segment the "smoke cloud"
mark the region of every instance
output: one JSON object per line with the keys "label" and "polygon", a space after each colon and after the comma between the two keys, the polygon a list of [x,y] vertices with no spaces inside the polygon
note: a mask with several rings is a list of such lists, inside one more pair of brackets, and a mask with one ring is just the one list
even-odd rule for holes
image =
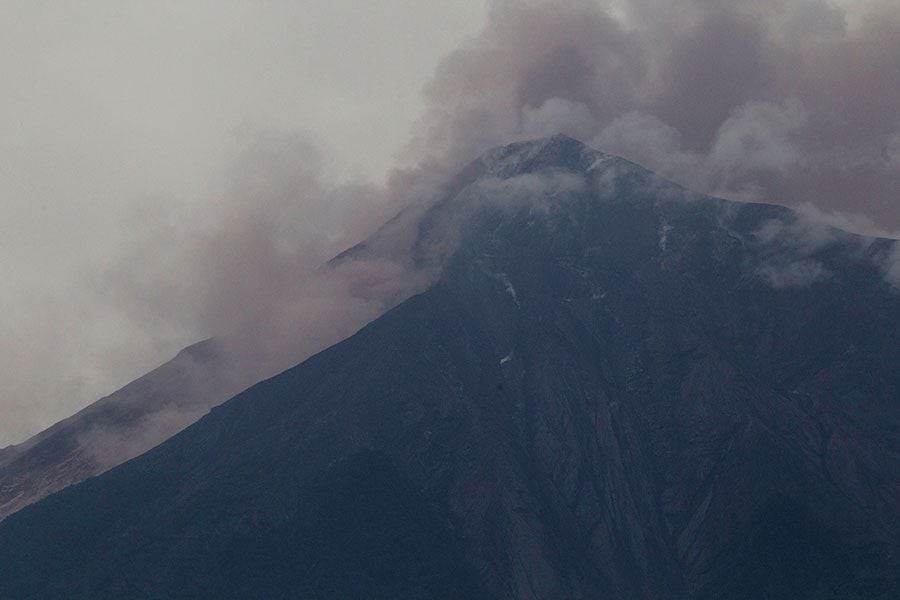
{"label": "smoke cloud", "polygon": [[235,371],[234,377],[249,383],[272,375],[345,338],[395,304],[424,287],[429,275],[411,268],[409,252],[398,230],[375,236],[386,243],[375,252],[363,253],[328,264],[329,260],[371,234],[414,199],[420,177],[397,174],[386,186],[342,181],[331,171],[323,149],[307,135],[265,130],[247,131],[224,175],[221,192],[211,210],[176,221],[164,215],[142,222],[143,237],[134,243],[127,257],[97,276],[98,288],[105,290],[108,309],[141,326],[144,336],[153,337],[164,331],[190,332],[194,339],[215,336]]}
{"label": "smoke cloud", "polygon": [[[384,184],[349,180],[322,145],[303,133],[248,129],[219,179],[215,202],[198,212],[152,202],[129,218],[132,242],[120,259],[89,276],[90,286],[71,297],[83,316],[140,343],[143,351],[99,357],[90,368],[122,370],[122,364],[146,364],[147,357],[207,336],[219,336],[252,377],[271,375],[344,338],[394,304],[424,287],[433,274],[414,270],[409,255],[418,214],[449,176],[488,148],[522,139],[564,132],[606,152],[621,155],[697,191],[732,198],[804,206],[869,232],[900,230],[900,8],[895,2],[875,0],[844,5],[822,0],[766,0],[750,3],[715,0],[524,1],[494,0],[482,30],[443,58],[423,91],[423,110]],[[830,275],[813,262],[800,261],[759,274],[777,286],[803,285]],[[402,216],[381,230],[374,241],[377,249],[322,267],[332,257],[369,235],[400,211]],[[885,271],[896,278],[898,259],[885,256]],[[47,394],[62,394],[68,380]]]}
{"label": "smoke cloud", "polygon": [[827,212],[862,213],[889,232],[900,228],[900,170],[898,164],[900,125],[900,8],[893,2],[862,2],[844,7],[822,0],[768,0],[750,3],[710,0],[598,2],[580,0],[563,2],[493,2],[484,31],[444,59],[426,91],[427,108],[408,151],[411,156],[433,154],[438,159],[462,162],[480,149],[518,139],[559,132],[577,137],[604,151],[624,156],[698,191],[740,200],[762,200],[791,205],[810,203]]}

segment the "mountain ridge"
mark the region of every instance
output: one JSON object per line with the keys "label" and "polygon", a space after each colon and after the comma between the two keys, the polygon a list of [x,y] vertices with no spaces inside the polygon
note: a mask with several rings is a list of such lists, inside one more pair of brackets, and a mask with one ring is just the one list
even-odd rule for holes
{"label": "mountain ridge", "polygon": [[[452,247],[437,283],[389,311],[346,340],[213,409],[207,417],[135,460],[28,507],[0,524],[0,597],[50,597],[65,590],[75,597],[186,595],[197,597],[448,597],[551,598],[555,597],[752,598],[873,597],[896,590],[898,489],[890,474],[898,466],[898,350],[890,341],[900,322],[897,296],[868,257],[888,242],[817,232],[810,244],[798,246],[785,209],[664,193],[670,184],[642,185],[647,172],[607,171],[572,162],[568,140],[552,137],[533,157],[513,155],[521,169],[452,196],[472,205],[458,232],[423,228],[423,256]],[[822,265],[803,281],[768,279],[763,266],[786,270],[798,261]],[[551,172],[558,166],[585,176],[585,185],[561,185]],[[433,223],[461,207],[438,203],[431,208]],[[771,242],[782,234],[790,252]]]}

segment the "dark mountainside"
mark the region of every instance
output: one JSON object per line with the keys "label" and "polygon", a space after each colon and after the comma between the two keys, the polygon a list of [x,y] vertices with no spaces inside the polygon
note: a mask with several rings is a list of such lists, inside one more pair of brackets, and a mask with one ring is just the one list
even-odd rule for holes
{"label": "dark mountainside", "polygon": [[142,453],[171,436],[218,404],[255,382],[235,375],[238,371],[223,358],[214,341],[208,340],[186,348],[170,361],[117,391],[20,444],[0,450],[0,520],[22,508],[68,486],[100,473]]}
{"label": "dark mountainside", "polygon": [[794,213],[776,206],[732,203],[688,194],[633,164],[589,150],[572,139],[556,137],[494,150],[470,167],[421,221],[416,260],[445,265],[439,280],[344,341],[230,400],[178,435],[136,459],[21,510],[0,524],[0,598],[821,598],[896,598],[900,589],[900,410],[900,296],[875,265],[893,243],[805,225]]}

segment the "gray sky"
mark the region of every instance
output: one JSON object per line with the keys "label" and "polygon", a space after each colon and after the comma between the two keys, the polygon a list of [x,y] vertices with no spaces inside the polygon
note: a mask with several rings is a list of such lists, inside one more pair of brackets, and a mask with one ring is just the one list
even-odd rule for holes
{"label": "gray sky", "polygon": [[239,151],[246,130],[305,131],[328,146],[334,174],[381,178],[423,107],[419,93],[441,56],[478,29],[485,11],[482,0],[447,0],[437,3],[408,0],[300,0],[255,2],[231,0],[89,1],[11,0],[0,3],[0,132],[0,362],[0,446],[20,439],[151,367],[196,332],[167,336],[164,343],[129,338],[139,332],[129,320],[95,311],[95,299],[81,297],[89,274],[115,260],[142,229],[142,221],[160,208],[213,202],[232,154]]}
{"label": "gray sky", "polygon": [[324,285],[312,274],[316,266],[382,223],[397,207],[424,197],[436,182],[492,145],[561,132],[633,160],[703,193],[808,207],[861,231],[900,231],[900,4],[893,0],[452,0],[436,3],[407,0],[203,1],[10,1],[0,3],[0,132],[0,382],[0,446],[26,437],[157,365],[191,341],[236,328],[246,340],[263,340],[268,370],[286,367],[310,350],[297,339],[332,341],[372,315],[397,289],[410,289],[402,262],[364,266],[337,284]]}

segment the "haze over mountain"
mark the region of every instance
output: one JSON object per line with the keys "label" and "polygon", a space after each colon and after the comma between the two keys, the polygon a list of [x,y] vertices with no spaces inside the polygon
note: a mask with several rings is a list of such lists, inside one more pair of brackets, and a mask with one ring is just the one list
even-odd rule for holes
{"label": "haze over mountain", "polygon": [[399,228],[413,227],[407,246],[415,269],[435,274],[430,284],[341,343],[238,395],[162,445],[108,472],[52,495],[0,522],[0,598],[226,597],[747,598],[887,598],[899,591],[900,555],[900,372],[900,294],[886,274],[898,243],[822,227],[781,206],[724,201],[690,193],[628,161],[590,149],[573,139],[557,136],[493,149],[463,170],[422,213],[404,212],[373,237],[331,262],[376,259]]}
{"label": "haze over mountain", "polygon": [[[189,0],[152,5],[132,0],[96,0],[76,8],[12,0],[0,7],[0,64],[11,92],[0,98],[0,221],[6,226],[1,240],[0,343],[0,446],[19,442],[174,356],[183,347],[231,328],[262,326],[274,347],[271,373],[300,360],[306,354],[280,344],[279,331],[294,331],[312,302],[301,284],[323,261],[367,236],[401,206],[431,199],[426,190],[492,146],[563,131],[698,191],[722,197],[815,207],[860,231],[895,237],[900,223],[900,72],[900,5],[894,0],[585,0],[451,0],[431,5],[385,0],[375,7],[348,0],[250,3]],[[346,310],[323,314],[312,336],[339,329]],[[331,289],[313,302],[341,307],[353,294]]]}
{"label": "haze over mountain", "polygon": [[[60,489],[111,468],[150,449],[203,416],[207,411],[250,385],[275,374],[346,337],[429,282],[433,273],[408,266],[409,251],[395,249],[398,225],[408,226],[403,219],[396,219],[369,242],[377,244],[377,255],[342,259],[322,265],[312,273],[287,284],[296,292],[291,298],[290,311],[276,303],[264,304],[257,294],[255,310],[266,315],[249,326],[226,329],[215,338],[192,345],[161,366],[22,443],[0,449],[0,519]],[[287,294],[286,290],[278,290],[272,297]],[[404,214],[418,214],[412,209]]]}
{"label": "haze over mountain", "polygon": [[58,490],[104,471],[144,452],[181,430],[185,425],[197,420],[210,408],[255,382],[242,379],[238,365],[231,365],[219,354],[213,340],[187,348],[166,364],[19,445],[4,448],[0,454],[0,519]]}

